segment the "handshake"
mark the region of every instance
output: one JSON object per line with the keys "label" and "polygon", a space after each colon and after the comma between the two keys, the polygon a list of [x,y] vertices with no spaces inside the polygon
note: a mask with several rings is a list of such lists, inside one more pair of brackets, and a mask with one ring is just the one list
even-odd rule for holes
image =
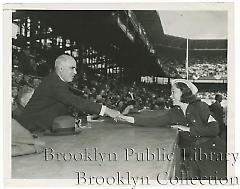
{"label": "handshake", "polygon": [[117,122],[117,121],[121,121],[125,122],[134,123],[134,118],[129,116],[125,116],[123,115],[118,111],[111,109],[107,107],[106,106],[105,115],[107,115],[112,118]]}

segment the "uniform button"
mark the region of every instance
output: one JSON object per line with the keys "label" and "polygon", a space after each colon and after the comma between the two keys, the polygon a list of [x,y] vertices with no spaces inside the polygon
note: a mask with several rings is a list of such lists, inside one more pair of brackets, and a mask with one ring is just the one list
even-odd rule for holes
{"label": "uniform button", "polygon": [[215,143],[213,145],[215,148]]}
{"label": "uniform button", "polygon": [[194,124],[196,121],[197,120],[193,120]]}

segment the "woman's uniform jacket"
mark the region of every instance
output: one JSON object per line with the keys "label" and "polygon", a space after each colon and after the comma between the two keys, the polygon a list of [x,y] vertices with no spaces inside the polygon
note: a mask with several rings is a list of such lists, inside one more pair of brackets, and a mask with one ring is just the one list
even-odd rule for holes
{"label": "woman's uniform jacket", "polygon": [[23,112],[19,117],[18,120],[23,126],[31,131],[39,130],[51,129],[53,121],[56,117],[63,115],[69,115],[68,106],[72,106],[76,107],[80,111],[95,114],[99,114],[101,109],[101,105],[92,102],[75,95],[69,90],[68,84],[61,80],[59,76],[54,71],[46,77],[35,91],[32,97],[26,106]]}
{"label": "woman's uniform jacket", "polygon": [[[158,117],[152,117],[148,119],[144,118],[143,120],[140,115],[134,116],[134,124],[142,126],[153,126],[182,125],[190,127],[190,132],[179,132],[180,148],[183,148],[188,151],[190,159],[196,153],[200,156],[204,153],[211,154],[209,153],[222,154],[226,154],[226,143],[218,137],[219,131],[219,127],[217,121],[214,120],[207,104],[199,100],[195,102],[188,105],[185,115],[179,106],[176,106],[171,109],[165,114]],[[218,176],[224,178],[226,175],[226,160],[214,160],[206,159],[208,160],[194,161],[191,162],[192,167],[197,167],[197,172],[200,172],[200,176],[211,176],[215,175],[216,170]],[[201,148],[201,152],[197,150]]]}

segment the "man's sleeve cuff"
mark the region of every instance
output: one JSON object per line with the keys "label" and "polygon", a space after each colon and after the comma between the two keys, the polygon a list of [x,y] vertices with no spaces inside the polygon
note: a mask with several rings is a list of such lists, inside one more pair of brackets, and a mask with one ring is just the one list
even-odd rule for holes
{"label": "man's sleeve cuff", "polygon": [[102,105],[101,110],[99,115],[104,116],[106,110],[106,106]]}

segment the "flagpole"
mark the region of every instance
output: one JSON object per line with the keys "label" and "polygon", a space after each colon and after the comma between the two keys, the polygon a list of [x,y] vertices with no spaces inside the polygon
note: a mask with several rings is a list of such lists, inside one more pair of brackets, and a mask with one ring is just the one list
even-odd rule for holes
{"label": "flagpole", "polygon": [[189,79],[188,66],[188,39],[187,37],[187,42],[186,55],[186,66],[185,64],[186,68],[187,80]]}

